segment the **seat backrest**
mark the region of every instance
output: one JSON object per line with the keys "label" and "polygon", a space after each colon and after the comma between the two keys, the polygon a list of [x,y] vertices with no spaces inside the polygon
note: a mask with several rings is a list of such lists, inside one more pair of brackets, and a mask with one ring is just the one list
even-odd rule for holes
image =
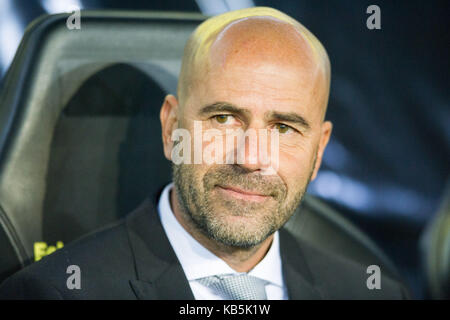
{"label": "seat backrest", "polygon": [[[204,17],[198,14],[159,13],[151,12],[82,12],[81,30],[70,30],[65,26],[68,14],[50,15],[39,18],[28,27],[2,87],[0,98],[0,214],[3,237],[9,239],[1,251],[13,253],[6,267],[13,265],[23,266],[33,260],[35,243],[44,241],[50,246],[55,246],[57,241],[65,243],[86,232],[116,219],[139,201],[125,202],[124,197],[136,199],[151,191],[144,189],[142,184],[151,184],[153,179],[143,182],[148,176],[136,174],[131,178],[125,169],[119,177],[119,160],[129,164],[129,170],[140,170],[143,163],[152,164],[152,157],[161,153],[147,145],[161,146],[160,131],[154,130],[152,136],[138,140],[132,146],[125,141],[138,133],[133,121],[148,126],[152,125],[136,118],[157,115],[165,92],[174,92],[185,41],[193,30]],[[83,85],[88,78],[91,84],[112,86],[91,97],[86,97]],[[117,74],[121,69],[104,70],[103,76],[112,76],[111,80],[105,82],[101,74],[90,79],[96,73],[118,63],[126,63],[130,65],[123,76]],[[136,106],[137,93],[149,111],[141,110],[144,105]],[[119,79],[129,81],[118,91]],[[160,176],[166,171],[162,167],[153,173]],[[118,192],[119,181],[127,190]],[[159,126],[158,121],[153,118],[153,126]],[[127,101],[119,101],[123,96]],[[146,158],[142,158],[142,149]]]}
{"label": "seat backrest", "polygon": [[[0,254],[6,259],[0,259],[0,279],[29,263],[39,256],[52,251],[61,242],[65,244],[84,234],[118,219],[136,207],[141,201],[170,180],[170,163],[163,158],[159,119],[159,110],[165,94],[176,92],[176,86],[184,45],[191,32],[205,17],[195,14],[140,12],[85,12],[81,16],[81,30],[67,30],[66,25],[67,14],[45,16],[32,23],[27,30],[0,93]],[[295,236],[306,240],[319,247],[367,264],[377,264],[393,272],[393,266],[375,245],[339,213],[329,208],[318,199],[306,195],[305,201],[285,227]]]}
{"label": "seat backrest", "polygon": [[421,251],[422,265],[427,282],[426,284],[428,297],[434,299],[441,299],[450,300],[450,179],[443,195],[442,203],[437,213],[427,226],[422,234],[420,247]]}

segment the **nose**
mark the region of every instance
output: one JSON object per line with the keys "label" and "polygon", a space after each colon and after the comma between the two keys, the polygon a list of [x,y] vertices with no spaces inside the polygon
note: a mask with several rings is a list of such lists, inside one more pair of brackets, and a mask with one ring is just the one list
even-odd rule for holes
{"label": "nose", "polygon": [[275,149],[279,146],[275,143],[274,139],[279,138],[274,136],[273,132],[265,128],[247,128],[247,130],[242,134],[238,136],[236,148],[234,149],[236,164],[251,172],[256,171],[261,171],[266,172],[269,168],[273,169],[275,160],[277,163],[278,150]]}

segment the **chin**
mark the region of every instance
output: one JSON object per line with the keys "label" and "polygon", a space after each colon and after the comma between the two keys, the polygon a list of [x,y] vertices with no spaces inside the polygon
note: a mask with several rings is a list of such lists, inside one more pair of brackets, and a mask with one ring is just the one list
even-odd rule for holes
{"label": "chin", "polygon": [[264,241],[272,233],[267,224],[267,220],[260,216],[236,215],[229,214],[215,217],[209,221],[207,229],[208,229],[208,235],[217,241],[223,244],[236,247],[246,247],[248,248],[256,245]]}

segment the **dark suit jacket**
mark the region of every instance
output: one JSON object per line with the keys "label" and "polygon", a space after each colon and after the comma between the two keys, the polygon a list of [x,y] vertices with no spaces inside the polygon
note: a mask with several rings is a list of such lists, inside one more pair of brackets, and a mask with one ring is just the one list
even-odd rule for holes
{"label": "dark suit jacket", "polygon": [[[111,226],[86,236],[72,243],[37,262],[23,269],[5,281],[0,287],[0,299],[195,299],[182,268],[167,238],[152,200],[148,198],[144,203],[125,218]],[[382,275],[380,290],[369,290],[366,285],[367,276],[366,267],[332,254],[323,252],[295,238],[285,229],[280,229],[280,247],[283,274],[290,299],[401,299],[407,296],[399,283]],[[69,265],[78,265],[81,270],[81,289],[68,289],[66,283],[69,276],[66,272]]]}

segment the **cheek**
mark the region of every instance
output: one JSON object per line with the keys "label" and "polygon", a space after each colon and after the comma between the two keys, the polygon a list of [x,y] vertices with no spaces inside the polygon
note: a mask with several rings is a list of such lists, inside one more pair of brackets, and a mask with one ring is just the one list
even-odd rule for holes
{"label": "cheek", "polygon": [[300,188],[303,188],[311,174],[313,167],[314,155],[312,149],[314,148],[308,148],[304,147],[302,148],[280,148],[279,161],[279,169],[278,171],[279,175],[286,184],[289,192],[296,191]]}
{"label": "cheek", "polygon": [[282,171],[284,167],[286,171],[287,170],[292,171],[291,173],[296,175],[300,174],[307,169],[310,165],[310,161],[312,161],[314,148],[313,148],[312,144],[307,141],[302,141],[295,143],[286,143],[280,142],[279,151],[280,164],[280,168]]}
{"label": "cheek", "polygon": [[203,181],[205,174],[206,173],[208,169],[205,165],[199,164],[191,164],[189,165],[185,165],[189,167],[188,172],[189,176],[184,178],[186,179],[185,183],[189,183],[189,187],[194,187],[194,188],[198,194],[203,194],[205,190],[204,189],[204,181]]}

